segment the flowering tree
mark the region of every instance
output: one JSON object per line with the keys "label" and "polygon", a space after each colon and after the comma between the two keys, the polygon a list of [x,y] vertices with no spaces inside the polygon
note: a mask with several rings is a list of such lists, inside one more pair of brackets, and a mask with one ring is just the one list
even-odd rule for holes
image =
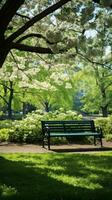
{"label": "flowering tree", "polygon": [[[8,0],[6,1],[0,1],[0,7],[1,5],[0,14],[0,19],[2,19],[0,22],[0,65],[1,67],[4,62],[7,56],[11,49],[16,49],[33,52],[44,53],[52,53],[51,49],[46,47],[47,48],[42,47],[38,47],[21,44],[21,41],[25,40],[27,38],[34,37],[39,38],[43,38],[46,40],[41,34],[33,33],[28,34],[28,33],[24,36],[22,36],[23,33],[31,27],[37,22],[39,21],[62,6],[71,0],[61,0],[45,9],[38,14],[32,17],[33,18],[26,17],[28,20],[24,25],[20,27],[20,24],[18,29],[8,36],[7,33],[8,29],[11,29],[10,24],[12,21],[12,29],[13,27],[13,19],[17,19],[17,15],[18,15],[24,18],[25,16],[21,15],[21,13],[18,13],[19,8],[23,5],[23,8],[24,10],[25,0],[18,0],[20,1],[12,0]],[[22,37],[18,39],[18,37]]]}
{"label": "flowering tree", "polygon": [[[48,44],[52,44],[51,43],[45,36],[40,33],[29,31],[31,27],[35,25],[38,21],[39,22],[52,13],[60,8],[67,3],[70,1],[74,8],[76,1],[67,0],[51,1],[38,1],[38,3],[34,0],[32,2],[28,0],[29,1],[22,0],[16,1],[18,0],[0,0],[0,51],[0,66],[1,68],[7,56],[11,50],[12,49],[17,49],[21,51],[35,52],[38,53],[47,54],[45,53],[50,54],[54,53]],[[33,37],[37,39],[42,39],[46,42],[46,46],[33,46],[23,42]],[[112,4],[111,0],[105,1],[107,0],[93,0],[93,2],[101,3],[101,5],[106,6],[110,6],[110,8]],[[92,1],[86,0],[87,3]],[[32,7],[32,3],[34,6],[36,7]],[[37,15],[36,11],[37,9],[38,13]],[[79,3],[81,2],[80,0]]]}

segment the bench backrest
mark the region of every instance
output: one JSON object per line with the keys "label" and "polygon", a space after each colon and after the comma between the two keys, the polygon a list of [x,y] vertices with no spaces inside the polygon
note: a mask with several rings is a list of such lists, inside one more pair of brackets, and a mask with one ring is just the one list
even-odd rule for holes
{"label": "bench backrest", "polygon": [[74,132],[72,133],[79,132],[83,132],[88,131],[95,132],[95,130],[94,121],[92,120],[87,120],[81,121],[83,120],[78,121],[80,120],[76,120],[74,121],[44,121],[40,122],[42,123],[42,129],[43,133],[45,132],[45,128],[48,127],[50,130],[50,132],[54,132],[56,133],[60,132],[65,133]]}

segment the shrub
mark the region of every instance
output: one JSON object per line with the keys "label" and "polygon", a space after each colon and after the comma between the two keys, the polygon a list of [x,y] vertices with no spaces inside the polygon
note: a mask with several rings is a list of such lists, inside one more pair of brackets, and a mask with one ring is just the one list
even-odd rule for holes
{"label": "shrub", "polygon": [[77,115],[77,113],[72,111],[62,112],[58,111],[46,113],[47,112],[43,112],[40,110],[35,111],[37,112],[33,112],[27,115],[26,118],[20,121],[15,121],[15,124],[13,124],[13,127],[10,132],[9,140],[15,142],[21,142],[34,143],[39,141],[42,140],[41,127],[41,121],[44,120],[72,120],[81,119],[81,115]]}
{"label": "shrub", "polygon": [[13,126],[14,122],[15,121],[9,120],[1,120],[0,123],[0,129],[5,128],[11,128]]}
{"label": "shrub", "polygon": [[10,129],[6,128],[2,128],[1,130],[0,128],[0,142],[4,142],[9,140],[9,135]]}
{"label": "shrub", "polygon": [[99,118],[95,119],[95,123],[97,127],[98,126],[102,128],[103,135],[106,139],[107,140],[109,141],[110,139],[112,142],[112,116],[110,116],[106,118]]}
{"label": "shrub", "polygon": [[25,121],[21,121],[18,125],[16,123],[15,126],[12,130],[11,128],[9,139],[12,142],[17,142],[21,143],[24,142],[29,143],[33,143],[37,142],[40,139],[38,130],[36,126],[37,125],[32,125],[30,124],[28,125],[23,122]]}
{"label": "shrub", "polygon": [[106,141],[112,141],[112,134],[107,134],[106,137]]}

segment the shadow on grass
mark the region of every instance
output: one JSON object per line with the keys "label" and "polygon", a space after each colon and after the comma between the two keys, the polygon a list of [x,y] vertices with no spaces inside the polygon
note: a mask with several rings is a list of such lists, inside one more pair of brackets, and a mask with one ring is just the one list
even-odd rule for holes
{"label": "shadow on grass", "polygon": [[112,169],[112,157],[110,154],[101,156],[95,155],[79,154],[13,154],[8,156],[6,155],[0,156],[0,200],[69,200],[96,200],[102,199],[112,200]]}
{"label": "shadow on grass", "polygon": [[102,151],[100,152],[105,151],[112,151],[112,147],[103,147],[89,148],[91,147],[86,148],[80,147],[82,148],[73,148],[75,149],[71,148],[67,148],[61,149],[63,148],[59,149],[60,148],[56,149],[55,148],[51,149],[51,150],[57,153],[64,153],[67,152],[65,153],[70,152],[97,152],[97,151],[99,152]]}

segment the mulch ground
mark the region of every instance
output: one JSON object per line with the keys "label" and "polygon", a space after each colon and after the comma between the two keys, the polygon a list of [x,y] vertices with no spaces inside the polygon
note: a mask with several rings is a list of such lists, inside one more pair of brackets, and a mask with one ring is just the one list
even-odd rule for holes
{"label": "mulch ground", "polygon": [[112,151],[112,142],[106,142],[107,141],[103,140],[103,146],[101,149],[100,144],[97,144],[97,146],[85,144],[75,144],[59,145],[51,145],[51,150],[48,150],[46,145],[43,149],[41,145],[23,144],[7,143],[0,143],[0,153],[48,153],[46,152],[52,153],[59,152],[57,153],[66,152],[78,152],[85,153],[90,152],[88,153],[103,151]]}

